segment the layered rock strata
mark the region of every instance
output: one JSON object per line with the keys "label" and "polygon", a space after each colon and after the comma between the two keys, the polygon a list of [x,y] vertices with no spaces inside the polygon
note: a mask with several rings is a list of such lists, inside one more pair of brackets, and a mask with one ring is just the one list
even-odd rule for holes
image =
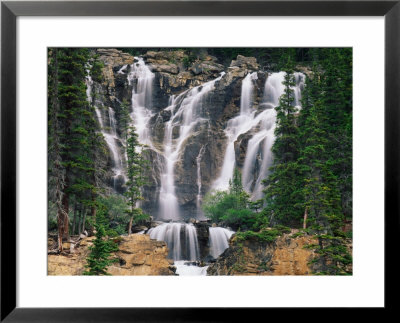
{"label": "layered rock strata", "polygon": [[[119,261],[108,267],[108,273],[112,275],[171,275],[175,275],[175,268],[172,260],[167,259],[168,251],[166,243],[161,241],[152,240],[149,235],[143,234],[134,234],[127,236],[122,236],[117,239],[119,250],[111,255]],[[90,252],[88,248],[96,237],[89,237],[83,239],[71,254],[55,255],[48,255],[48,275],[82,275],[85,270],[86,259]]]}

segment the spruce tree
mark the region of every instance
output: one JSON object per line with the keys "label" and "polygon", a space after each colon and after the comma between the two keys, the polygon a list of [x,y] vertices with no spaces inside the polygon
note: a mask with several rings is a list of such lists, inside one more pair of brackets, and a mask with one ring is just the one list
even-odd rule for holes
{"label": "spruce tree", "polygon": [[95,237],[96,237],[93,241],[93,245],[89,247],[90,252],[87,258],[87,264],[85,267],[88,269],[82,274],[87,275],[110,275],[107,271],[108,266],[119,260],[111,257],[111,252],[117,251],[118,248],[115,242],[109,239],[107,235],[108,225],[105,215],[105,207],[100,207],[96,215],[94,226],[96,231]]}
{"label": "spruce tree", "polygon": [[131,234],[131,230],[133,222],[137,222],[148,217],[137,205],[139,201],[143,199],[141,191],[143,186],[147,183],[145,175],[145,171],[148,166],[148,162],[144,158],[142,154],[143,145],[139,143],[135,127],[133,126],[129,128],[127,140],[127,174],[128,180],[126,184],[127,188],[125,195],[128,200],[128,208],[127,212],[130,217],[128,228],[128,234]]}
{"label": "spruce tree", "polygon": [[341,148],[332,143],[332,125],[334,124],[338,132],[346,126],[342,123],[336,124],[337,120],[327,106],[324,98],[326,87],[326,79],[332,76],[317,72],[317,67],[314,65],[312,78],[307,79],[302,99],[302,109],[299,116],[300,146],[300,154],[298,160],[303,181],[302,195],[304,199],[303,207],[308,218],[307,223],[309,232],[317,235],[318,243],[312,246],[318,255],[313,262],[320,265],[315,267],[318,274],[347,274],[345,268],[351,261],[351,257],[347,251],[341,228],[343,224],[344,216],[341,200],[340,181],[339,177],[335,172],[335,162],[334,157],[338,153],[334,151]]}
{"label": "spruce tree", "polygon": [[299,180],[299,167],[297,161],[299,154],[299,134],[296,119],[297,110],[294,105],[295,98],[293,89],[295,82],[293,72],[293,60],[288,55],[285,69],[286,74],[283,83],[285,87],[284,92],[280,99],[279,104],[276,108],[277,114],[277,118],[275,132],[276,138],[272,150],[274,154],[274,163],[270,169],[271,173],[265,182],[266,186],[266,207],[263,213],[268,215],[270,224],[279,223],[289,225],[294,223],[298,223],[302,213],[301,208],[302,199],[301,192],[301,183]]}
{"label": "spruce tree", "polygon": [[121,133],[121,138],[123,138],[126,142],[127,140],[128,134],[131,121],[130,112],[129,114],[130,108],[130,107],[127,101],[123,100],[118,111],[119,113],[119,117],[118,117]]}
{"label": "spruce tree", "polygon": [[96,153],[100,144],[94,114],[94,107],[90,105],[87,99],[85,79],[87,75],[88,63],[91,55],[88,49],[82,48],[57,48],[50,51],[49,64],[49,160],[49,190],[53,187],[52,178],[56,179],[57,194],[54,200],[58,206],[59,250],[62,251],[62,238],[69,238],[69,215],[72,202],[75,206],[73,208],[75,216],[77,208],[81,210],[82,222],[79,226],[79,232],[85,228],[85,209],[90,209],[93,217],[95,213],[95,201],[97,194]]}

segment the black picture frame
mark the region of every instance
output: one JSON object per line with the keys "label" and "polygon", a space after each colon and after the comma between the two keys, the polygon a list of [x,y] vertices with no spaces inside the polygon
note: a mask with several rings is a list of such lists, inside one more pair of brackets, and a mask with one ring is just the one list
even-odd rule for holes
{"label": "black picture frame", "polygon": [[[390,290],[399,285],[398,275],[390,275],[394,270],[394,260],[398,254],[398,250],[392,240],[398,237],[400,223],[399,218],[400,196],[399,192],[400,168],[399,130],[400,104],[400,0],[390,1],[274,1],[262,0],[260,1],[94,1],[2,1],[1,6],[1,246],[1,322],[12,322],[166,322],[235,321],[239,319],[238,312],[251,311],[248,321],[256,320],[257,315],[266,316],[265,309],[253,308],[122,308],[17,308],[16,273],[16,245],[17,241],[16,230],[16,162],[16,133],[16,20],[18,16],[384,16],[385,20],[385,181],[385,310],[395,309],[396,305],[395,296],[391,296]],[[274,309],[289,319],[287,309]],[[55,287],[54,294],[62,297],[62,293],[57,292]],[[373,255],[371,255],[371,265],[373,265]]]}

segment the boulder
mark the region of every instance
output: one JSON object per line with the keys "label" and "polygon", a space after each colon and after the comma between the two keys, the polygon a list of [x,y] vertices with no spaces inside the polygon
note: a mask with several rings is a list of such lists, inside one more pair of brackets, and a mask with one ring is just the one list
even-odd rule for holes
{"label": "boulder", "polygon": [[240,55],[238,55],[236,60],[234,60],[231,62],[230,67],[234,67],[245,68],[250,70],[255,71],[259,69],[259,65],[257,62],[256,58],[252,57],[247,57]]}

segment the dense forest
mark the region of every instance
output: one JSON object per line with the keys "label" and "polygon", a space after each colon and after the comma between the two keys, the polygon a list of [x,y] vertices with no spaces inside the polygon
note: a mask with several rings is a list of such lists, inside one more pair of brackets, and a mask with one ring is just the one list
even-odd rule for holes
{"label": "dense forest", "polygon": [[[338,275],[351,275],[352,256],[348,246],[352,238],[352,155],[352,48],[116,48],[121,57],[133,57],[132,65],[120,63],[112,67],[101,51],[90,48],[48,48],[48,231],[58,238],[54,253],[65,254],[65,242],[81,237],[94,236],[84,275],[107,275],[107,267],[117,261],[109,255],[118,249],[118,237],[153,228],[153,222],[202,222],[234,231],[236,241],[257,241],[272,243],[280,235],[296,231],[293,237],[312,236],[316,239],[304,247],[312,251],[314,256],[309,262],[313,274]],[[215,185],[226,168],[230,141],[233,154],[228,186]],[[263,122],[274,122],[258,142],[252,159],[251,146],[263,133]],[[275,105],[267,92],[268,85],[281,89]],[[253,125],[240,133],[236,130],[246,122]],[[175,86],[172,82],[184,77],[186,84]],[[247,90],[250,94],[249,105],[245,104]],[[190,260],[199,260],[201,256],[189,256]],[[280,84],[272,83],[276,76]]]}

